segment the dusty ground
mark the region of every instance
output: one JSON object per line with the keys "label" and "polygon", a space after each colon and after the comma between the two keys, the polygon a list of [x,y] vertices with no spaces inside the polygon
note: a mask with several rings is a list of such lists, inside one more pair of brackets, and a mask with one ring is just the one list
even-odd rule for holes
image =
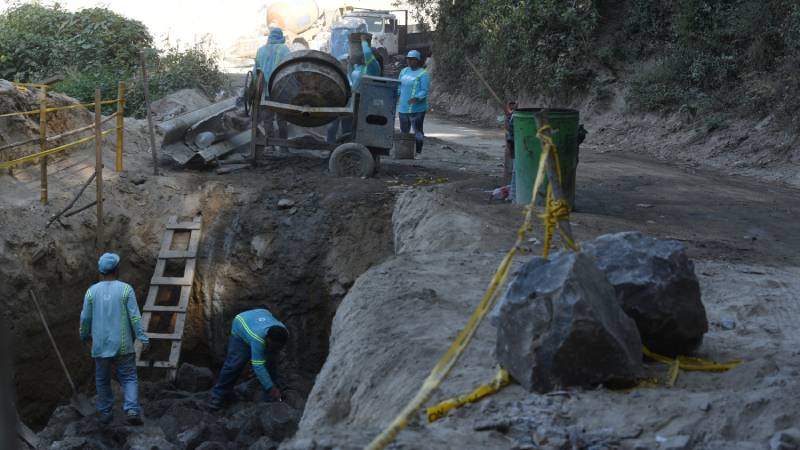
{"label": "dusty ground", "polygon": [[[433,425],[416,424],[400,435],[398,448],[470,448],[592,448],[764,448],[774,432],[793,426],[799,410],[782,398],[799,394],[797,352],[798,337],[791,322],[798,312],[798,237],[792,232],[799,204],[796,190],[626,154],[602,153],[589,146],[582,152],[578,178],[577,211],[571,219],[579,239],[589,239],[603,233],[636,229],[661,237],[683,240],[695,261],[712,327],[698,355],[719,360],[744,359],[742,366],[725,374],[682,373],[676,388],[637,389],[631,392],[573,389],[552,397],[529,394],[516,385],[484,402],[468,407]],[[451,165],[479,174],[467,180],[404,194],[399,199],[393,216],[396,256],[361,276],[341,305],[334,320],[331,353],[310,396],[296,439],[285,448],[361,447],[385,425],[411,397],[475,306],[504,250],[510,245],[519,216],[518,207],[487,202],[487,191],[498,179],[483,175],[490,169],[498,174],[501,135],[496,131],[476,129],[432,117],[428,124],[429,135],[448,141],[427,148],[422,164]],[[494,329],[485,322],[465,357],[433,400],[440,400],[462,394],[494,376]],[[664,368],[654,364],[650,370],[663,375]]]}
{"label": "dusty ground", "polygon": [[[287,363],[300,397],[311,391],[298,434],[285,448],[358,447],[370,440],[407,401],[466,320],[505,250],[510,246],[521,217],[521,208],[488,200],[490,190],[499,184],[502,138],[500,130],[476,128],[432,115],[426,121],[429,142],[420,161],[383,161],[383,172],[373,179],[336,179],[326,175],[324,160],[299,156],[268,157],[261,167],[223,175],[165,168],[162,176],[152,176],[141,122],[131,121],[126,174],[108,171],[107,230],[103,246],[123,252],[125,278],[133,283],[141,303],[168,215],[191,216],[202,211],[205,226],[200,265],[187,332],[185,360],[215,368],[220,362],[231,317],[244,308],[269,305],[294,331]],[[696,263],[712,328],[698,353],[717,360],[744,358],[745,364],[727,374],[681,374],[677,387],[620,392],[574,389],[553,397],[529,394],[515,386],[432,425],[415,424],[398,438],[400,448],[530,448],[533,439],[551,449],[571,440],[583,448],[664,448],[686,438],[686,448],[762,448],[775,431],[792,426],[800,410],[782,398],[800,395],[796,350],[800,336],[795,330],[799,261],[795,221],[800,203],[795,189],[630,154],[615,146],[589,141],[582,151],[578,175],[577,210],[571,221],[580,240],[606,233],[633,229],[685,242]],[[24,295],[28,287],[38,291],[59,342],[83,390],[92,391],[90,360],[79,345],[75,331],[83,291],[94,280],[94,215],[89,210],[44,230],[47,218],[65,204],[92,169],[91,150],[82,148],[59,160],[52,170],[50,207],[38,206],[38,168],[31,167],[0,178],[0,286],[16,346],[16,383],[19,408],[28,422],[41,424],[57,402],[68,398],[68,389],[49,356],[46,338]],[[494,330],[485,322],[467,354],[434,400],[461,394],[494,376]],[[276,201],[286,198],[296,202],[292,208],[278,209]],[[106,146],[106,165],[111,168],[111,146]]]}

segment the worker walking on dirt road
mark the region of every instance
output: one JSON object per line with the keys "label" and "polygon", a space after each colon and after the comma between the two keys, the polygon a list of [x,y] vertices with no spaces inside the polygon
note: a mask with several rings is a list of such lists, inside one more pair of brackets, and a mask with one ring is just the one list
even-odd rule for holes
{"label": "worker walking on dirt road", "polygon": [[[257,70],[261,70],[264,76],[265,86],[269,81],[270,77],[275,69],[286,55],[290,54],[290,48],[286,45],[284,35],[281,29],[277,27],[273,27],[269,33],[267,44],[258,49],[255,60],[254,74]],[[274,122],[277,122],[278,137],[285,139],[288,135],[287,122],[281,119],[273,112],[265,108],[260,111],[264,118],[265,133],[271,136],[275,136],[274,129]]]}
{"label": "worker walking on dirt road", "polygon": [[143,352],[149,347],[149,340],[144,331],[141,321],[141,317],[133,288],[128,284],[118,280],[120,257],[113,253],[105,253],[99,258],[98,267],[100,274],[100,281],[89,288],[85,295],[80,320],[80,339],[85,342],[91,339],[91,355],[95,359],[96,371],[96,406],[102,422],[107,424],[112,421],[114,397],[111,387],[111,376],[112,366],[116,366],[117,377],[122,389],[124,399],[123,408],[127,415],[127,422],[133,425],[143,425],[138,397],[138,383],[136,369],[136,360],[133,342],[134,335],[143,345]]}
{"label": "worker walking on dirt road", "polygon": [[411,50],[406,57],[408,66],[401,71],[399,75],[400,84],[399,93],[400,98],[398,107],[401,132],[408,133],[413,127],[416,143],[416,153],[421,154],[424,141],[424,135],[423,126],[425,115],[428,109],[428,92],[430,84],[430,75],[426,69],[422,67],[422,57],[420,52],[416,50]]}
{"label": "worker walking on dirt road", "polygon": [[255,309],[243,312],[236,316],[233,321],[226,358],[215,385],[212,390],[212,395],[209,405],[211,409],[216,410],[220,409],[228,399],[232,397],[234,386],[249,359],[253,370],[265,392],[267,399],[273,401],[282,401],[282,395],[274,380],[276,364],[278,355],[288,340],[288,332],[286,326],[278,320],[266,309]]}

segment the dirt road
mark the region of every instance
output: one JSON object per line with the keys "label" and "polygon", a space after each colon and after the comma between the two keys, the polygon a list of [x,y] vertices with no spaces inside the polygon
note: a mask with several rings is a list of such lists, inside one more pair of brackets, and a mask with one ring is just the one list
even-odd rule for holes
{"label": "dirt road", "polygon": [[[591,136],[581,148],[575,211],[572,218],[578,234],[585,238],[616,230],[637,229],[657,236],[684,241],[692,250],[694,257],[779,265],[800,265],[800,236],[796,232],[800,215],[800,190],[788,187],[676,164],[672,165],[643,156],[612,153],[592,143]],[[426,135],[437,141],[425,149],[424,161],[461,168],[480,173],[498,175],[502,157],[503,133],[501,129],[484,129],[435,116],[426,119]]]}

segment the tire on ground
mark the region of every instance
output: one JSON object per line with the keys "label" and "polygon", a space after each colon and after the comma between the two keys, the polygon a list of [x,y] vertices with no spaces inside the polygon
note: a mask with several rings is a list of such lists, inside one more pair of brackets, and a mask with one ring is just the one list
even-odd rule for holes
{"label": "tire on ground", "polygon": [[334,176],[341,177],[368,177],[372,176],[375,170],[375,162],[370,151],[363,145],[351,142],[343,144],[337,147],[332,153],[329,160],[329,170]]}

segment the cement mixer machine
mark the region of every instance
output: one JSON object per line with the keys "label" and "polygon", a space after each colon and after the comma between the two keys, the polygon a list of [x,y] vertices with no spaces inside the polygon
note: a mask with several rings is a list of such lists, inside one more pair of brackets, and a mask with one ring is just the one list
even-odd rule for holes
{"label": "cement mixer machine", "polygon": [[[329,168],[331,173],[337,176],[351,176],[370,177],[379,165],[381,156],[389,155],[394,139],[394,123],[397,101],[399,81],[387,78],[363,76],[356,92],[352,92],[348,78],[342,65],[329,54],[313,50],[303,50],[290,53],[275,69],[269,80],[265,80],[261,71],[247,77],[246,96],[252,122],[251,158],[256,162],[259,147],[276,147],[309,149],[329,152]],[[264,109],[270,110],[286,121],[301,127],[317,127],[329,124],[337,119],[352,119],[352,132],[343,136],[337,144],[282,139],[268,134],[262,137],[257,135],[257,125]],[[265,126],[264,130],[272,130],[272,126]]]}

